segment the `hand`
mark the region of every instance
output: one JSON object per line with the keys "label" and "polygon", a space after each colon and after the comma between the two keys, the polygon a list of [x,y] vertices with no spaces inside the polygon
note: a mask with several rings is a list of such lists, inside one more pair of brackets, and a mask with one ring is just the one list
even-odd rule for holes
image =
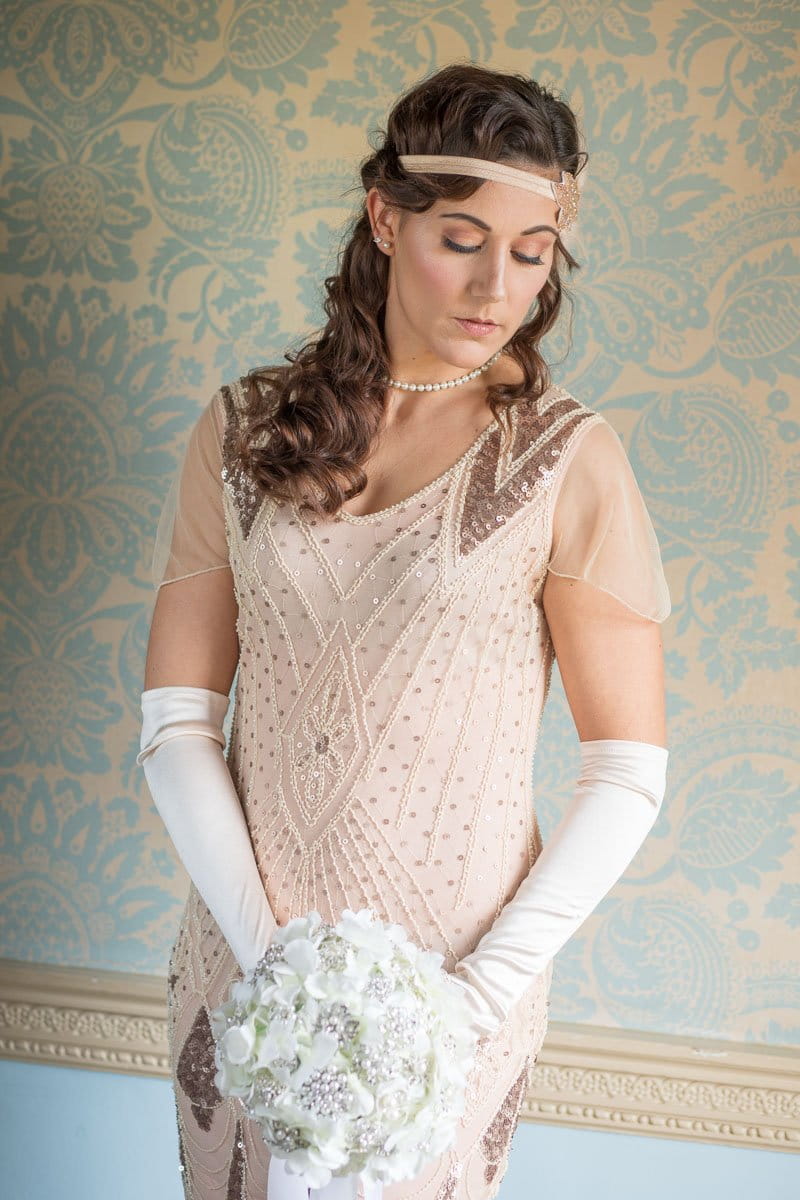
{"label": "hand", "polygon": [[463,984],[477,1028],[488,1033],[495,1033],[524,993],[623,873],[656,819],[665,792],[668,749],[662,746],[629,740],[607,739],[580,742],[582,766],[571,805],[516,891],[472,951],[454,966],[459,983]]}
{"label": "hand", "polygon": [[473,985],[455,972],[449,974],[449,978],[462,992],[467,1002],[470,1015],[470,1027],[478,1036],[478,1044],[481,1045],[488,1041],[499,1029],[502,1023],[483,996]]}
{"label": "hand", "polygon": [[142,765],[151,796],[185,868],[224,936],[244,974],[260,959],[277,925],[261,879],[244,813],[224,753],[225,737],[222,726],[230,698],[207,688],[176,685],[144,690],[141,696],[143,719],[137,764]]}

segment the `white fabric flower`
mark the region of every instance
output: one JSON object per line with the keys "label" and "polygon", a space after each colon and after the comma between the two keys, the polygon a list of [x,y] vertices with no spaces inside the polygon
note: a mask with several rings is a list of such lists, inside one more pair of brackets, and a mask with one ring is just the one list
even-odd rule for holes
{"label": "white fabric flower", "polygon": [[275,932],[272,945],[282,947],[282,957],[263,962],[230,989],[230,998],[211,1015],[218,1071],[214,1079],[221,1094],[240,1096],[250,1116],[259,1123],[265,1142],[290,1175],[301,1175],[304,1186],[325,1189],[333,1177],[359,1178],[374,1186],[413,1178],[452,1143],[464,1106],[464,1089],[473,1064],[476,1039],[465,994],[442,968],[444,955],[417,946],[398,923],[382,922],[371,909],[345,909],[335,926],[325,923],[317,911],[293,919]]}
{"label": "white fabric flower", "polygon": [[239,1026],[234,1026],[227,1030],[223,1037],[222,1046],[223,1051],[231,1063],[237,1065],[245,1063],[250,1057],[255,1041],[255,1034],[251,1021]]}

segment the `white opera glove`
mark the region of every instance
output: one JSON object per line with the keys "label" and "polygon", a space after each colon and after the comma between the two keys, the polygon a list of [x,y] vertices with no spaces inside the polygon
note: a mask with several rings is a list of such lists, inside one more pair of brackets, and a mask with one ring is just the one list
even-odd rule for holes
{"label": "white opera glove", "polygon": [[624,873],[656,820],[665,792],[668,749],[651,743],[616,739],[580,742],[582,765],[572,802],[530,870],[476,947],[456,964],[451,977],[461,983],[473,1016],[473,1027],[480,1034],[495,1034],[521,996]]}
{"label": "white opera glove", "polygon": [[244,814],[224,755],[225,737],[222,726],[229,702],[228,696],[202,687],[166,686],[142,691],[141,699],[143,718],[138,764],[142,765],[151,795],[183,864],[245,974],[260,960],[278,927],[262,883]]}

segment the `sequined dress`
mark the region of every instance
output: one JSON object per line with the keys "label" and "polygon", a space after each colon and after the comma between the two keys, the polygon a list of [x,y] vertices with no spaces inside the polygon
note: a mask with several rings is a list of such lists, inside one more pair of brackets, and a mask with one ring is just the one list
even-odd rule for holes
{"label": "sequined dress", "polygon": [[[233,436],[244,405],[243,379],[219,387],[193,427],[182,467],[161,583],[230,566],[236,586],[240,652],[227,761],[243,807],[268,899],[279,925],[314,908],[333,923],[345,908],[372,907],[383,919],[400,922],[419,944],[442,953],[447,971],[473,949],[536,860],[543,845],[532,801],[532,765],[554,657],[541,599],[547,570],[587,579],[658,621],[670,611],[653,527],[619,438],[603,416],[558,387],[512,409],[513,442],[501,449],[501,430],[493,421],[449,470],[401,502],[373,514],[317,518],[260,495],[232,461]],[[180,1165],[187,1200],[265,1200],[269,1152],[238,1101],[224,1099],[217,1090],[209,1015],[241,972],[205,903],[192,884],[170,956],[167,987],[170,1060],[177,1110]],[[486,1200],[497,1195],[534,1064],[546,1034],[552,962],[524,994],[497,1035],[480,1044],[456,1143],[414,1180],[385,1186],[383,1200]],[[554,501],[563,494],[559,507],[559,543],[553,546]]]}

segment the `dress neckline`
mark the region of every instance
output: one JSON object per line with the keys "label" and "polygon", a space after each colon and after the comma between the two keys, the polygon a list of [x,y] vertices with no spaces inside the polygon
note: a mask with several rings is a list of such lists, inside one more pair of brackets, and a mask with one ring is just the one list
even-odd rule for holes
{"label": "dress neckline", "polygon": [[497,428],[497,421],[494,417],[455,462],[441,474],[422,487],[403,499],[390,506],[379,509],[369,513],[361,514],[352,514],[340,507],[335,517],[352,523],[359,524],[366,523],[372,520],[379,519],[401,510],[451,478],[470,456],[476,453],[483,441],[491,431]]}

